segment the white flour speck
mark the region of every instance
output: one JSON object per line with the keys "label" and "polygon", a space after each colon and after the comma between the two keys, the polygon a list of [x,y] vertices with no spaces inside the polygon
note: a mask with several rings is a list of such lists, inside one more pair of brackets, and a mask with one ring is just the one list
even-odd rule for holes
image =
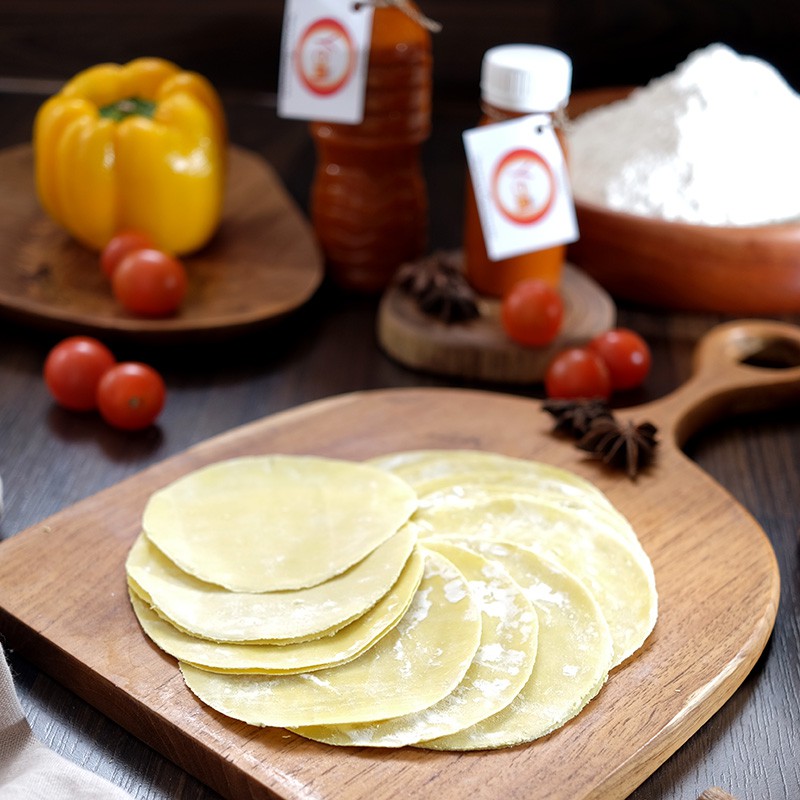
{"label": "white flour speck", "polygon": [[327,688],[334,688],[331,683],[332,682],[326,680],[319,677],[313,673],[307,673],[300,676],[305,680],[314,684],[320,687]]}
{"label": "white flour speck", "polygon": [[467,588],[462,580],[458,579],[455,579],[448,582],[444,587],[446,600],[451,603],[457,603],[463,600],[467,595]]}
{"label": "white flour speck", "polygon": [[493,698],[499,696],[508,686],[510,682],[506,679],[498,678],[490,681],[478,679],[474,683],[475,687],[481,692],[484,697],[489,698]]}

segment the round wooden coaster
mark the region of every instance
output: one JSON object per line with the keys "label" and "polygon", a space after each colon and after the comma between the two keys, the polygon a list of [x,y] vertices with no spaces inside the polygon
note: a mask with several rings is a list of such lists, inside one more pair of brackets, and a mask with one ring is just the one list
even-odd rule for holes
{"label": "round wooden coaster", "polygon": [[597,334],[615,326],[616,309],[610,296],[594,281],[576,267],[566,264],[560,289],[564,303],[564,319],[561,332],[550,345],[540,348],[523,347],[509,340],[502,329],[499,318],[500,303],[497,299],[481,296],[479,300],[480,317],[466,322],[445,323],[420,311],[414,299],[397,286],[391,286],[384,294],[377,314],[377,334],[379,343],[388,355],[406,366],[428,372],[491,382],[522,384],[542,381],[548,363],[557,352],[567,347],[584,344]]}

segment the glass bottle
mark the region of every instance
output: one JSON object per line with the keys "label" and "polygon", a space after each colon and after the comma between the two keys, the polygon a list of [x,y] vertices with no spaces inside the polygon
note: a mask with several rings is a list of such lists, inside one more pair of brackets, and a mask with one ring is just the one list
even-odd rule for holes
{"label": "glass bottle", "polygon": [[[479,124],[488,125],[534,113],[544,114],[555,127],[562,149],[566,155],[565,137],[558,123],[558,113],[567,103],[571,86],[571,60],[561,51],[545,46],[520,44],[498,46],[485,52],[481,72],[481,94],[483,115]],[[463,241],[465,275],[475,290],[485,295],[501,297],[516,283],[525,278],[540,278],[555,287],[559,286],[566,254],[566,245],[559,245],[492,262],[487,253],[471,180],[467,179],[465,194],[464,235]]]}
{"label": "glass bottle", "polygon": [[431,35],[415,5],[404,1],[374,9],[363,122],[354,125],[313,122],[310,127],[317,154],[317,164],[311,191],[311,218],[332,279],[346,289],[376,293],[387,286],[400,264],[422,255],[427,245],[428,225],[427,189],[421,166],[421,146],[430,134],[432,79]]}

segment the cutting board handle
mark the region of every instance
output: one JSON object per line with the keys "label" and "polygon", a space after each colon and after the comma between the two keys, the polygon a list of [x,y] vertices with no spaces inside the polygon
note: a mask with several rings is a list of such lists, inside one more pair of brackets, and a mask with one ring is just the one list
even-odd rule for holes
{"label": "cutting board handle", "polygon": [[666,437],[671,435],[679,449],[695,433],[706,425],[725,416],[779,408],[800,400],[800,327],[776,321],[752,319],[731,322],[717,326],[704,335],[695,351],[692,376],[684,385],[666,397],[631,410],[636,417],[652,419]]}

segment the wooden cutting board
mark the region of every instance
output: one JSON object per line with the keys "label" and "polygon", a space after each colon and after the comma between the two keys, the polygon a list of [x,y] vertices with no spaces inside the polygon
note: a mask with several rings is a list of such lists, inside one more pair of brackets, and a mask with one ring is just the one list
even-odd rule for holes
{"label": "wooden cutting board", "polygon": [[[50,517],[0,545],[0,633],[25,656],[137,736],[231,800],[269,796],[287,800],[388,800],[392,798],[524,798],[535,785],[537,799],[624,798],[698,729],[736,690],[763,651],[775,621],[780,579],[773,551],[759,525],[731,496],[681,453],[679,444],[696,429],[726,413],[795,402],[800,394],[800,328],[755,320],[717,328],[699,344],[694,378],[673,394],[646,406],[619,412],[621,419],[650,420],[660,427],[661,441],[655,466],[632,481],[618,472],[609,472],[551,432],[551,420],[534,400],[489,392],[449,389],[402,389],[348,394],[316,402],[244,426],[198,445]],[[160,652],[145,639],[128,605],[124,567],[127,551],[140,529],[142,509],[151,492],[188,471],[218,459],[256,453],[311,453],[358,459],[396,450],[427,447],[488,449],[560,464],[592,479],[630,519],[654,565],[660,600],[660,619],[642,651],[617,669],[587,709],[563,728],[534,744],[493,752],[453,754],[414,750],[340,749],[304,740],[281,729],[256,729],[204,708],[185,688],[174,660]],[[760,368],[739,363],[760,351],[790,352],[796,365],[785,369]]]}

